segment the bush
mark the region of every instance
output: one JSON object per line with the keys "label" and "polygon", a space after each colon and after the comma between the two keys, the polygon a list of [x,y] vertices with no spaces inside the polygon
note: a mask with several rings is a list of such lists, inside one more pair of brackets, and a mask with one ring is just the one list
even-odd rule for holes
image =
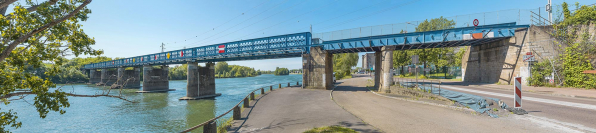
{"label": "bush", "polygon": [[425,75],[421,75],[417,78],[422,79],[427,79],[429,77],[423,76]]}

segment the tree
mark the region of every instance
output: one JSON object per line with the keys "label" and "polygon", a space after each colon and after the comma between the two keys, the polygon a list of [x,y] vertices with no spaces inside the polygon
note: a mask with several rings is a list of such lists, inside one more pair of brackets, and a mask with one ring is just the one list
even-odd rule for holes
{"label": "tree", "polygon": [[214,65],[215,69],[215,73],[226,73],[224,72],[229,71],[228,68],[228,63],[226,62],[217,62],[215,66]]}
{"label": "tree", "polygon": [[411,59],[412,51],[408,50],[397,50],[393,52],[393,64],[394,68],[398,68],[401,67],[401,69],[400,73],[403,74],[404,72],[404,66],[412,64],[411,63]]}
{"label": "tree", "polygon": [[351,72],[351,68],[357,65],[359,57],[357,53],[343,53],[341,54],[335,54],[333,57],[333,68],[335,73],[336,79],[340,79],[350,74]]}
{"label": "tree", "polygon": [[[423,64],[424,68],[426,68],[428,64],[428,63],[439,64],[440,61],[445,63],[444,58],[439,58],[441,57],[445,57],[448,52],[449,54],[449,49],[435,48],[431,48],[429,49],[420,49],[414,50],[414,55],[418,55],[419,57],[419,61]],[[440,18],[431,19],[430,21],[426,20],[418,25],[416,28],[416,32],[432,31],[452,28],[455,26],[455,22],[453,20],[449,20],[441,16]],[[426,71],[424,71],[424,75],[426,75]]]}
{"label": "tree", "polygon": [[286,68],[282,68],[276,67],[276,69],[274,73],[274,75],[289,75],[289,70]]}
{"label": "tree", "polygon": [[[38,112],[41,118],[45,118],[49,111],[54,111],[64,113],[63,107],[70,107],[67,96],[76,96],[59,90],[52,91],[48,88],[57,87],[54,83],[47,78],[43,79],[31,73],[24,72],[28,67],[39,68],[46,62],[53,64],[44,74],[51,76],[61,73],[60,67],[64,64],[64,59],[60,57],[71,53],[76,56],[85,54],[92,55],[99,55],[103,53],[101,50],[95,50],[89,47],[95,43],[94,39],[85,34],[81,27],[80,21],[86,21],[91,10],[86,7],[92,0],[52,0],[43,2],[40,4],[31,0],[26,0],[25,5],[30,7],[27,8],[16,0],[4,0],[0,2],[1,15],[0,18],[0,29],[2,32],[0,39],[0,95],[6,105],[10,103],[7,99],[13,96],[29,94],[36,95],[34,105]],[[21,122],[18,122],[16,112],[9,110],[0,112],[0,130],[3,132],[9,132],[4,126],[10,126],[16,128],[21,127]],[[13,12],[7,15],[4,14],[10,3],[15,5]]]}

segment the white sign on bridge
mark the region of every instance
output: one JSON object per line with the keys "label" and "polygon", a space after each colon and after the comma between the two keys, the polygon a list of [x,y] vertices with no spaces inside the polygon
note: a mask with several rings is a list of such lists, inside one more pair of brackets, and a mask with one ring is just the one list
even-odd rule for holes
{"label": "white sign on bridge", "polygon": [[534,55],[523,55],[523,61],[526,62],[531,61],[535,61],[535,59]]}

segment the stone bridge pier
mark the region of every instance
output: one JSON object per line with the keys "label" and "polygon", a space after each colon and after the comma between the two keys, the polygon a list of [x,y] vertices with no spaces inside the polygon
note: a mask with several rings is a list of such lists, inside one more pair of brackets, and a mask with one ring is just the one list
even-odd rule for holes
{"label": "stone bridge pier", "polygon": [[119,87],[126,88],[140,88],[140,68],[135,67],[133,70],[125,70],[125,68],[123,67],[119,67],[117,73],[118,71],[118,80],[117,84]]}
{"label": "stone bridge pier", "polygon": [[314,89],[322,89],[329,90],[333,89],[334,84],[333,83],[333,55],[323,50],[319,47],[310,47],[310,54],[304,54],[302,59],[303,67],[303,88]]}
{"label": "stone bridge pier", "polygon": [[214,63],[210,62],[206,63],[205,67],[201,67],[195,62],[188,62],[187,73],[187,95],[179,100],[194,100],[199,99],[216,97],[221,95],[220,93],[216,93],[215,84],[215,80]]}
{"label": "stone bridge pier", "polygon": [[99,86],[103,86],[103,85],[107,86],[111,86],[113,84],[117,81],[117,74],[115,70],[106,69],[102,69],[101,72],[101,80],[100,84],[97,85]]}
{"label": "stone bridge pier", "polygon": [[393,51],[395,50],[395,46],[383,46],[380,51],[375,52],[375,86],[378,90],[380,92],[388,92],[390,87],[393,83]]}
{"label": "stone bridge pier", "polygon": [[91,69],[89,74],[89,83],[92,84],[100,83],[101,81],[101,71],[97,71],[96,69]]}
{"label": "stone bridge pier", "polygon": [[175,89],[169,89],[169,84],[168,73],[169,71],[168,66],[162,65],[161,68],[154,68],[150,65],[144,65],[143,68],[143,86],[141,91],[137,91],[137,93],[163,92],[172,91]]}

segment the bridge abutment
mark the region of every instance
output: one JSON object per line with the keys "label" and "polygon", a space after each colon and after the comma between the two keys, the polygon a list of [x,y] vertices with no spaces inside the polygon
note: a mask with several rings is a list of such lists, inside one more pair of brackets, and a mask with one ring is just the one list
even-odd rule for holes
{"label": "bridge abutment", "polygon": [[310,54],[303,54],[303,88],[314,89],[324,89],[329,90],[333,88],[333,64],[332,60],[334,55],[323,50],[319,47],[310,47]]}
{"label": "bridge abutment", "polygon": [[107,69],[102,69],[101,72],[101,82],[97,85],[100,86],[104,85],[109,86],[115,83],[116,83],[117,79],[116,71]]}
{"label": "bridge abutment", "polygon": [[162,64],[161,69],[156,69],[154,68],[150,65],[144,65],[143,68],[143,86],[141,91],[137,91],[137,93],[159,92],[173,91],[175,89],[169,89],[168,70],[169,72],[168,66],[163,65]]}
{"label": "bridge abutment", "polygon": [[101,71],[97,71],[96,69],[91,69],[89,74],[89,83],[92,84],[100,83],[101,81]]}
{"label": "bridge abutment", "polygon": [[120,67],[119,69],[118,67],[118,78],[117,87],[128,88],[140,88],[140,68],[133,68],[133,70],[125,70],[125,68],[124,67]]}

